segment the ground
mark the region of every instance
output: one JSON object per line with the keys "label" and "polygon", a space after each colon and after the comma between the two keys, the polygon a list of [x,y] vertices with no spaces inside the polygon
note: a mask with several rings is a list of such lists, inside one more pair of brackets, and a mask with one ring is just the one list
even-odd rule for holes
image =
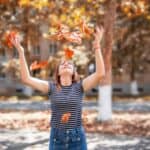
{"label": "ground", "polygon": [[[84,126],[86,131],[90,133],[100,133],[119,134],[123,134],[137,136],[141,136],[150,137],[150,113],[146,112],[142,113],[143,112],[114,112],[112,117],[112,121],[103,123],[98,121],[97,120],[96,118],[98,114],[97,111],[93,110],[84,110],[82,115],[83,123]],[[29,129],[33,128],[37,129],[41,131],[48,131],[50,128],[49,122],[51,114],[51,112],[47,110],[43,111],[29,110],[1,110],[0,113],[0,128],[11,129],[25,129],[25,128]]]}
{"label": "ground", "polygon": [[[83,116],[82,114],[83,123],[86,133],[88,146],[88,150],[130,150],[128,149],[137,150],[146,150],[150,149],[150,103],[148,102],[129,102],[113,102],[113,113],[112,120],[104,123],[97,121],[97,115],[98,115],[96,102],[85,102],[83,108]],[[49,109],[48,102],[19,101],[6,101],[1,101],[0,106],[0,150],[48,150],[48,145],[50,129],[50,119],[51,113]]]}

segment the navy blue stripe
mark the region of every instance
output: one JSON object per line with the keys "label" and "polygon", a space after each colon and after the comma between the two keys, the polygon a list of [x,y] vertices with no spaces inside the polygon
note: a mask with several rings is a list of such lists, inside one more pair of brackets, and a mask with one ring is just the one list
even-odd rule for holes
{"label": "navy blue stripe", "polygon": [[[51,81],[49,83],[49,98],[51,102],[51,108],[52,112],[51,121],[51,126],[55,128],[66,128],[68,129],[77,127],[81,126],[82,122],[81,114],[82,112],[82,103],[83,93],[82,80],[79,82],[71,84],[73,85],[67,86],[62,86],[62,89],[59,91],[57,91],[56,86],[56,84]],[[61,120],[62,115],[67,112],[71,113],[71,115],[67,123],[62,123]]]}

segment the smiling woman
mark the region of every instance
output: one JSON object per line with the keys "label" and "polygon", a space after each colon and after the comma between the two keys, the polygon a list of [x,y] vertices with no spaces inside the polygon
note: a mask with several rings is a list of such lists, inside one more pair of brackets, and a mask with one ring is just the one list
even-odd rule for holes
{"label": "smiling woman", "polygon": [[84,79],[80,79],[79,75],[77,74],[75,66],[71,60],[66,59],[60,62],[56,68],[56,73],[54,81],[47,81],[41,80],[31,76],[28,69],[26,60],[24,54],[24,50],[19,41],[17,37],[15,36],[10,39],[12,43],[16,48],[18,50],[21,68],[21,78],[24,83],[36,89],[49,94],[49,98],[51,102],[52,117],[51,118],[51,129],[49,146],[49,150],[87,150],[87,146],[85,132],[82,123],[82,104],[84,92],[89,90],[96,86],[104,75],[105,73],[103,60],[100,48],[100,42],[102,38],[103,32],[103,27],[97,27],[94,36],[95,38],[93,44],[93,48],[95,53],[96,67],[96,71]]}

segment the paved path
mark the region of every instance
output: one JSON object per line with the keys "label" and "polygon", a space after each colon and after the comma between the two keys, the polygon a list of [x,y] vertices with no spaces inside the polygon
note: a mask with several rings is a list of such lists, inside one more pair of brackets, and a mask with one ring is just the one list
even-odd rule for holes
{"label": "paved path", "polygon": [[[22,100],[17,102],[9,101],[10,102],[6,101],[0,101],[0,109],[9,109],[26,110],[45,110],[49,109],[50,105],[50,103],[48,101],[44,102],[40,102],[30,101]],[[113,110],[116,111],[130,111],[134,110],[135,111],[150,112],[150,102],[130,102],[126,101],[124,102],[113,102],[112,107]],[[93,110],[91,109],[96,110],[97,108],[97,102],[86,102],[86,100],[83,104],[83,109],[88,109]]]}
{"label": "paved path", "polygon": [[[28,129],[20,130],[16,130],[0,129],[0,150],[48,150],[48,144],[49,136],[49,132],[41,132],[34,129],[35,130]],[[111,135],[97,134],[89,134],[88,132],[87,136],[88,150],[150,150],[150,139],[142,137],[138,137],[120,136]]]}

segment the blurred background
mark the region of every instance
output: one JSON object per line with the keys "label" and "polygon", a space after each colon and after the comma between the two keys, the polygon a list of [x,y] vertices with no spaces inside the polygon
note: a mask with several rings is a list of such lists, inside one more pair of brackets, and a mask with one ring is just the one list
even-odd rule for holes
{"label": "blurred background", "polygon": [[[39,130],[49,131],[49,110],[47,106],[49,105],[48,96],[30,87],[23,84],[20,79],[20,65],[17,50],[13,47],[9,47],[7,39],[7,34],[13,31],[19,32],[21,43],[25,50],[25,55],[29,68],[34,61],[43,62],[47,62],[45,66],[30,71],[32,76],[45,80],[53,80],[54,76],[55,68],[58,62],[63,56],[63,47],[70,46],[76,51],[73,60],[82,79],[95,71],[95,57],[92,48],[92,39],[93,41],[92,31],[96,25],[103,25],[105,31],[103,40],[101,44],[102,52],[104,59],[106,73],[106,77],[98,84],[100,85],[85,93],[84,98],[84,108],[83,118],[85,127],[88,133],[92,132],[100,133],[111,133],[111,135],[119,134],[123,134],[141,137],[149,137],[150,133],[148,129],[150,126],[150,66],[150,4],[149,0],[99,0],[31,0],[0,0],[0,88],[0,115],[3,116],[0,122],[0,127],[2,130],[7,129],[19,129],[25,128],[24,124],[31,129],[30,121],[34,121],[33,126]],[[61,41],[51,40],[47,37],[57,32],[58,23],[68,26],[69,31],[81,31],[83,27],[82,24],[83,20],[86,24],[86,35],[82,39],[82,44],[62,42]],[[7,149],[11,144],[4,144],[7,140],[0,137],[3,143],[0,143],[3,149]],[[17,118],[13,111],[20,113],[20,120],[22,117],[22,122],[17,123]],[[35,124],[37,118],[43,111],[43,120],[39,120],[39,125]],[[89,146],[91,138],[89,133],[88,140]],[[33,111],[33,118],[28,118]],[[14,117],[6,118],[12,114]],[[127,125],[129,130],[124,130]],[[21,149],[25,149],[26,147],[18,147]],[[106,145],[101,142],[100,146]],[[107,130],[104,126],[108,126]],[[131,124],[132,120],[135,123]],[[7,134],[11,133],[8,130]],[[148,145],[147,142],[144,146]]]}

